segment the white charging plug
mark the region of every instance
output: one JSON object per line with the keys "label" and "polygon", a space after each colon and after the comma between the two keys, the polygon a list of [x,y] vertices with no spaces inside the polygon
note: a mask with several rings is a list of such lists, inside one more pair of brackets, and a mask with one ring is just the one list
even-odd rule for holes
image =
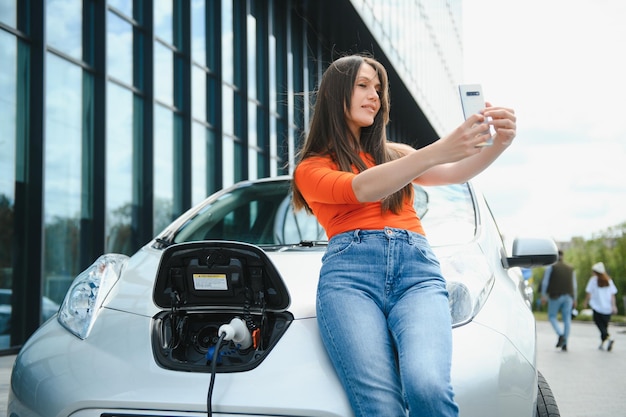
{"label": "white charging plug", "polygon": [[220,327],[218,331],[218,335],[224,334],[224,340],[232,341],[237,344],[239,349],[245,349],[249,348],[252,344],[252,338],[249,330],[246,324],[242,319],[238,317],[234,317],[228,324],[224,324]]}

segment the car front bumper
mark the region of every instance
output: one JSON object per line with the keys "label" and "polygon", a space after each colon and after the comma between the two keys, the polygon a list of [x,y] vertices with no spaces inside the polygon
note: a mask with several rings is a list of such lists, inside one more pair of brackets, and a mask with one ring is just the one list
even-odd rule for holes
{"label": "car front bumper", "polygon": [[[206,415],[206,404],[210,373],[172,371],[159,367],[155,362],[150,341],[151,318],[105,308],[100,314],[97,325],[88,339],[81,340],[70,334],[54,320],[43,326],[20,351],[13,370],[9,397],[8,414],[13,417],[49,417],[154,416],[185,417]],[[217,374],[212,398],[214,416],[229,415],[265,416],[270,415],[319,417],[351,416],[350,407],[321,344],[315,318],[294,320],[278,344],[258,367],[246,372]],[[535,368],[519,348],[498,329],[476,320],[453,330],[454,345],[452,379],[457,401],[464,417],[532,417],[537,385]]]}

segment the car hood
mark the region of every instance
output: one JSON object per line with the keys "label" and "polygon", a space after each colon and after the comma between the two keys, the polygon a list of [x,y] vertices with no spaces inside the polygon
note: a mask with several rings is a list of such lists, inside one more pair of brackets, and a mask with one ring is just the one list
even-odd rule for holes
{"label": "car hood", "polygon": [[[158,306],[153,297],[158,270],[165,252],[150,245],[146,245],[128,260],[119,280],[108,295],[103,307],[140,315],[151,317],[161,311],[170,309],[166,306]],[[324,248],[313,247],[295,251],[264,251],[289,292],[290,304],[285,306],[293,315],[295,319],[315,317],[315,301],[317,284]],[[210,307],[220,308],[220,305],[211,304]]]}

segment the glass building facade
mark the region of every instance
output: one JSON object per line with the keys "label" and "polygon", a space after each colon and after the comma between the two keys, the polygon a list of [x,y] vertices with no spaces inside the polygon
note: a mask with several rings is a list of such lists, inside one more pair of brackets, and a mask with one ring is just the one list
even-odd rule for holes
{"label": "glass building facade", "polygon": [[334,59],[346,53],[369,53],[381,61],[389,71],[392,100],[389,138],[419,147],[434,141],[461,121],[456,88],[462,76],[461,0],[0,0],[0,352],[10,352],[20,347],[61,302],[73,278],[104,252],[132,254],[177,216],[218,189],[241,180],[289,174],[311,111],[311,96],[324,69]]}

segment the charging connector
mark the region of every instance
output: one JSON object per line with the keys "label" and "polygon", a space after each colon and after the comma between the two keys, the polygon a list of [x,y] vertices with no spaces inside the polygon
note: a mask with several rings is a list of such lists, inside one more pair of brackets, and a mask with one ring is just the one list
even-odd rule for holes
{"label": "charging connector", "polygon": [[245,321],[238,317],[234,317],[230,322],[219,327],[218,336],[224,334],[224,340],[230,341],[234,342],[238,349],[246,350],[252,345],[252,337]]}

